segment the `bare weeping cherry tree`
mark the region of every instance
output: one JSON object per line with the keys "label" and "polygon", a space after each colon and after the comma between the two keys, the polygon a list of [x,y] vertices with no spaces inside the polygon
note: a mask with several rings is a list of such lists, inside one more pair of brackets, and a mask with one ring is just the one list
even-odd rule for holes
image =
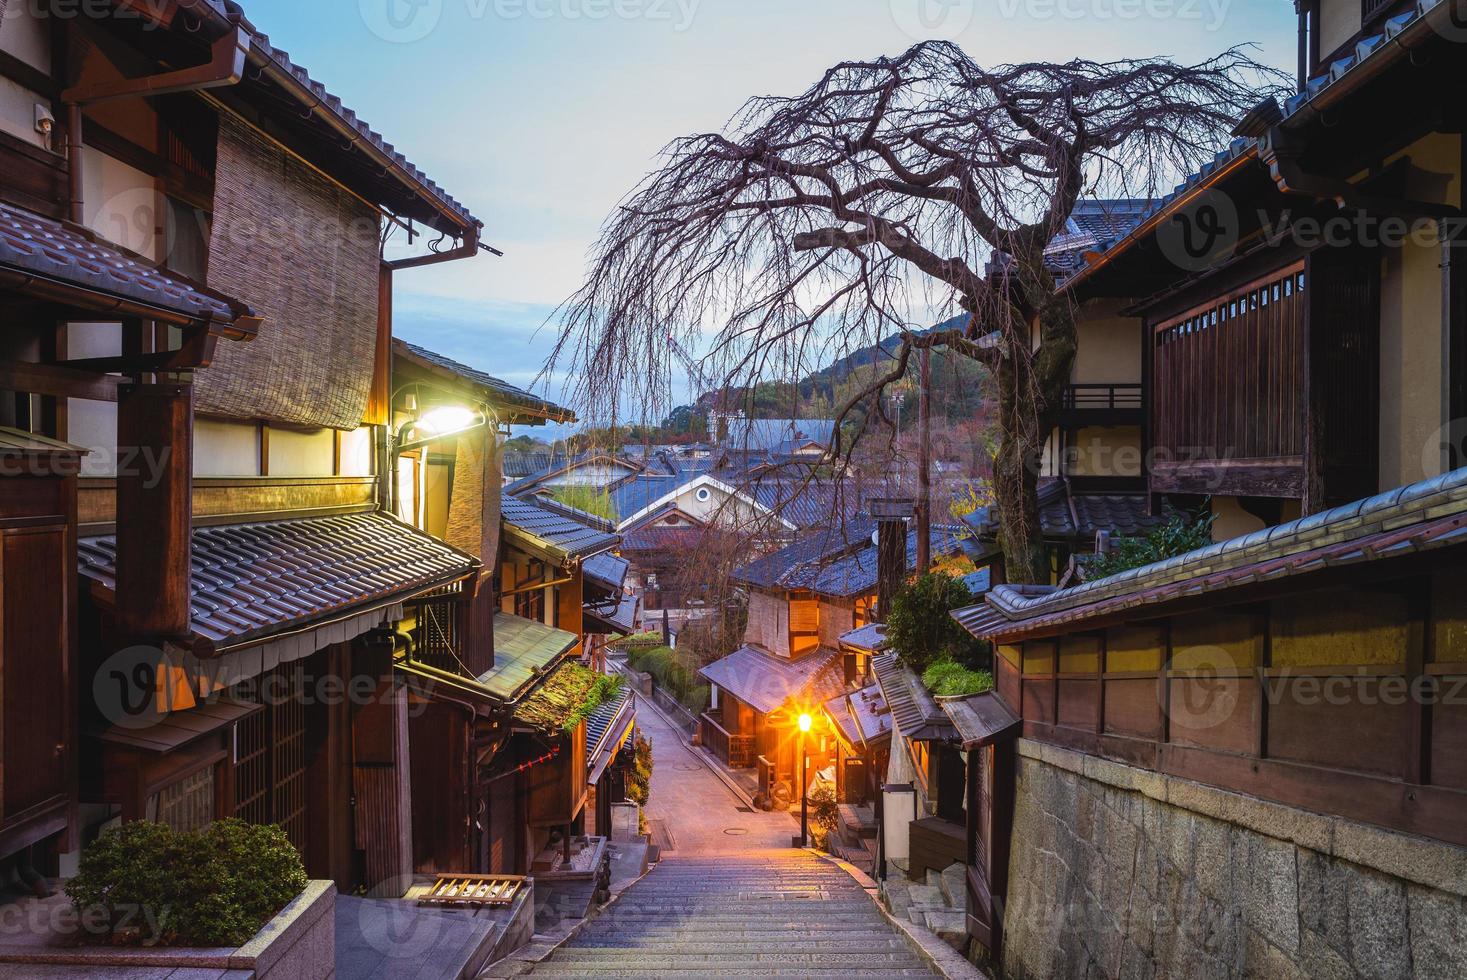
{"label": "bare weeping cherry tree", "polygon": [[[561,332],[549,365],[578,380],[577,397],[588,419],[624,419],[629,406],[651,420],[669,407],[677,355],[669,338],[705,352],[703,372],[733,388],[799,378],[821,359],[836,358],[890,336],[901,339],[890,364],[836,410],[839,433],[832,457],[842,461],[885,413],[884,389],[903,380],[913,351],[940,346],[986,365],[994,382],[1000,440],[993,466],[1007,575],[1016,582],[1044,581],[1047,573],[1036,504],[1041,452],[1056,419],[1077,350],[1076,310],[1057,285],[1044,257],[1083,195],[1146,197],[1212,156],[1235,121],[1286,79],[1235,49],[1191,67],[1160,59],[1015,65],[984,69],[953,44],[927,41],[894,58],[838,64],[798,98],[754,97],[721,132],[680,138],[665,149],[663,161],[607,220],[584,286],[560,309]],[[968,313],[965,329],[921,331],[913,318],[957,311]]]}

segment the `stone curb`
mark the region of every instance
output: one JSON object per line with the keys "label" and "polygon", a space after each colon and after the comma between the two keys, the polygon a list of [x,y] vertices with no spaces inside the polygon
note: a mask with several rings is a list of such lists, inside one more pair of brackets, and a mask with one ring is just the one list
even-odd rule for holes
{"label": "stone curb", "polygon": [[865,890],[882,916],[900,932],[914,952],[936,972],[949,980],[992,980],[991,975],[978,968],[932,933],[891,914],[879,900],[877,893],[879,887],[875,881],[853,865],[822,852],[806,849],[812,854],[842,869]]}

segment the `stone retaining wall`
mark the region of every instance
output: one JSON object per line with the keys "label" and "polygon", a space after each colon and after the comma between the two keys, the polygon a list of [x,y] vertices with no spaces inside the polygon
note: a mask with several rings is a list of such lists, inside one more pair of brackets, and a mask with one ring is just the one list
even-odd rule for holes
{"label": "stone retaining wall", "polygon": [[1021,741],[1003,966],[1013,978],[1248,977],[1357,977],[1458,978],[1467,976],[1467,850],[1267,802],[1040,744]]}

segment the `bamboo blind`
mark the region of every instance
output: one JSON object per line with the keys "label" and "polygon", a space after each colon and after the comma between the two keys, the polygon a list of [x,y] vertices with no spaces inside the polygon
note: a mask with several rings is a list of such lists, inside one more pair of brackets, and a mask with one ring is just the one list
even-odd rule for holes
{"label": "bamboo blind", "polygon": [[244,124],[227,115],[221,117],[208,285],[246,301],[267,320],[257,339],[249,344],[220,344],[213,366],[201,372],[195,384],[197,411],[230,416],[354,430],[364,420],[376,360],[380,268],[377,217],[370,209],[253,132]]}

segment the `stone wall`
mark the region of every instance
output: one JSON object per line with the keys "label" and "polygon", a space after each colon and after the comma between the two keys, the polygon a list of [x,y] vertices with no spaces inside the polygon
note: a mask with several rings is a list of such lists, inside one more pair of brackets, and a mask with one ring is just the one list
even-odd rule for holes
{"label": "stone wall", "polygon": [[1003,965],[1013,978],[1268,978],[1377,977],[1462,978],[1467,968],[1467,850],[1275,804],[1021,740]]}

